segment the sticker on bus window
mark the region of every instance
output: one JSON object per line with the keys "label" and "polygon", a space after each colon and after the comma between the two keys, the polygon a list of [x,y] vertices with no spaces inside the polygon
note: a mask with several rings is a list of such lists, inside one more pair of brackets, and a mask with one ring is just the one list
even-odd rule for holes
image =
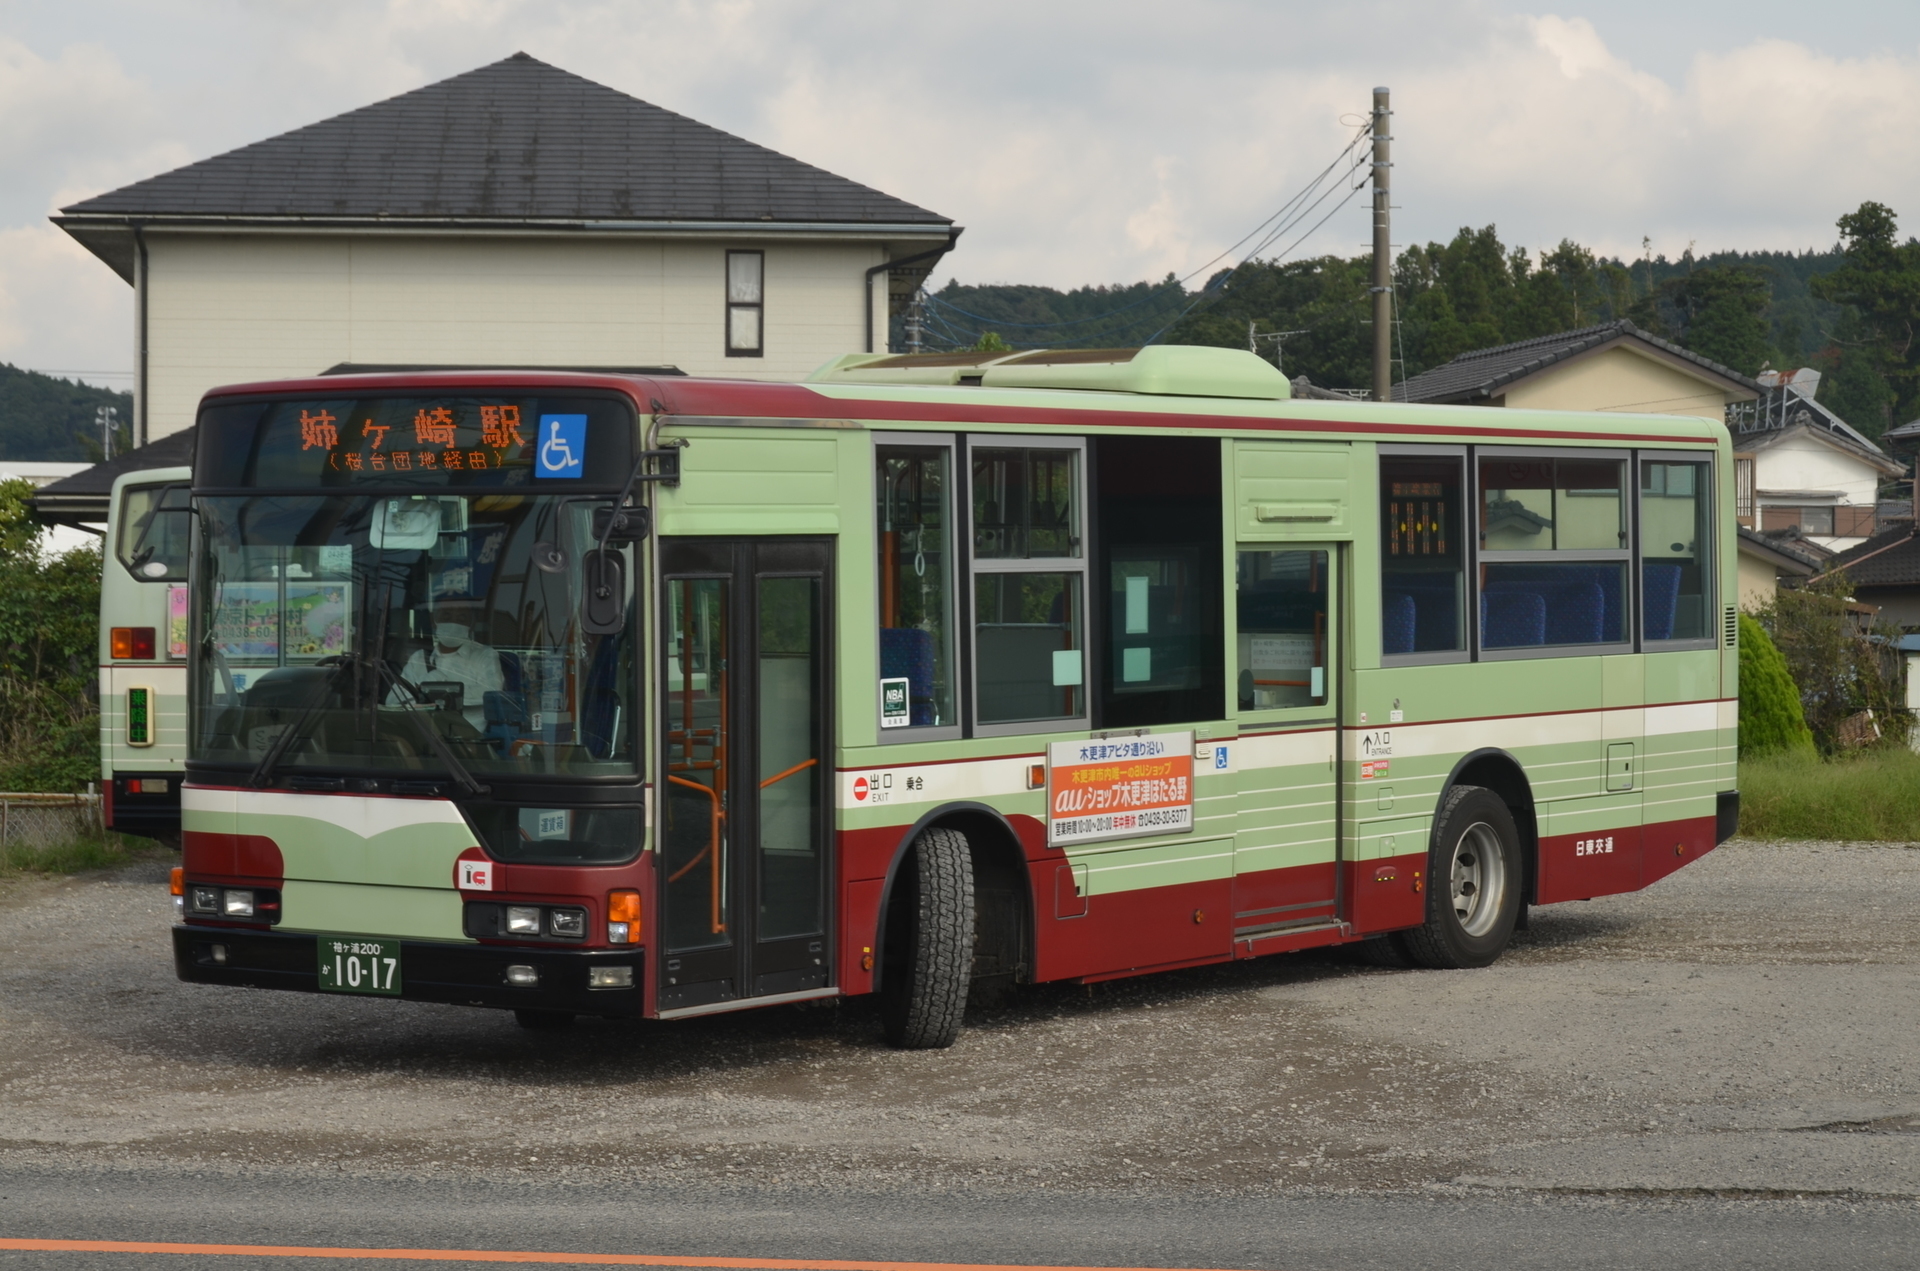
{"label": "sticker on bus window", "polygon": [[896,728],[909,726],[910,720],[910,680],[906,677],[880,679],[881,719],[881,728]]}
{"label": "sticker on bus window", "polygon": [[536,477],[576,479],[583,477],[587,421],[586,414],[547,414],[540,417],[538,428],[538,444],[536,460]]}
{"label": "sticker on bus window", "polygon": [[167,587],[168,616],[167,621],[167,655],[169,659],[184,659],[188,656],[189,636],[189,607],[188,588],[183,585]]}
{"label": "sticker on bus window", "polygon": [[1056,846],[1146,835],[1187,832],[1193,828],[1194,735],[1191,731],[1052,743],[1048,751],[1049,844]]}

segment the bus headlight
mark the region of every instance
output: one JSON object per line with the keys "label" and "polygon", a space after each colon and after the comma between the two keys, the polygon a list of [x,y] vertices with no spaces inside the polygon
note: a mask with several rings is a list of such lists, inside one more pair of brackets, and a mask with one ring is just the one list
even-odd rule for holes
{"label": "bus headlight", "polygon": [[216,887],[196,886],[191,889],[191,908],[195,913],[217,914],[220,910],[220,889]]}
{"label": "bus headlight", "polygon": [[507,929],[510,934],[540,935],[541,930],[541,909],[537,906],[507,906]]}
{"label": "bus headlight", "polygon": [[253,890],[229,888],[225,890],[223,912],[227,917],[252,917],[255,913],[255,896]]}
{"label": "bus headlight", "polygon": [[549,912],[549,935],[565,938],[580,938],[585,936],[587,916],[585,910],[579,909],[556,908]]}

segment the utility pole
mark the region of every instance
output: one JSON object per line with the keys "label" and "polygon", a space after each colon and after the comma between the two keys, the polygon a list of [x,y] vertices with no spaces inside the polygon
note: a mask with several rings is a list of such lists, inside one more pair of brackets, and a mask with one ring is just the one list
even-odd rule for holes
{"label": "utility pole", "polygon": [[924,287],[916,290],[908,307],[906,318],[906,334],[907,352],[911,354],[921,353],[924,347],[923,316]]}
{"label": "utility pole", "polygon": [[1373,329],[1373,400],[1384,402],[1391,398],[1392,287],[1390,229],[1390,116],[1388,87],[1376,87],[1373,91],[1373,156],[1372,167],[1373,205],[1373,280],[1371,288]]}
{"label": "utility pole", "polygon": [[102,440],[102,460],[113,458],[113,431],[117,418],[117,408],[109,406],[98,406],[96,410],[96,421],[101,430]]}

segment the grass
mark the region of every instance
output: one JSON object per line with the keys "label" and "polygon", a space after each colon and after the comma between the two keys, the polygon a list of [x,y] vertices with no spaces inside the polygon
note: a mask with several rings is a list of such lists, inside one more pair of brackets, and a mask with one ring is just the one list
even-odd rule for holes
{"label": "grass", "polygon": [[0,849],[0,878],[11,876],[69,874],[92,870],[117,868],[145,861],[171,857],[172,853],[148,838],[110,834],[86,837],[67,843],[43,847],[32,847],[15,844]]}
{"label": "grass", "polygon": [[1739,762],[1742,838],[1912,842],[1920,839],[1920,756],[1904,748],[1882,748],[1830,760],[1798,756],[1777,756]]}

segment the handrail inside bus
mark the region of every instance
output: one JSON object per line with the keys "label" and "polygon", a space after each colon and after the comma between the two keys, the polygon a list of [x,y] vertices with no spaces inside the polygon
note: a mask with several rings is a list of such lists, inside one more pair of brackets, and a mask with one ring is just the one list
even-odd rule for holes
{"label": "handrail inside bus", "polygon": [[810,758],[760,782],[760,789],[765,789],[784,779],[808,768],[815,766],[818,762],[817,758]]}
{"label": "handrail inside bus", "polygon": [[691,860],[668,878],[669,884],[677,881],[705,859],[709,861],[711,880],[711,927],[714,934],[724,933],[725,925],[721,920],[721,884],[719,847],[723,814],[718,793],[713,789],[700,783],[669,775],[667,780],[671,783],[699,791],[708,797],[711,805],[710,837],[706,846]]}

